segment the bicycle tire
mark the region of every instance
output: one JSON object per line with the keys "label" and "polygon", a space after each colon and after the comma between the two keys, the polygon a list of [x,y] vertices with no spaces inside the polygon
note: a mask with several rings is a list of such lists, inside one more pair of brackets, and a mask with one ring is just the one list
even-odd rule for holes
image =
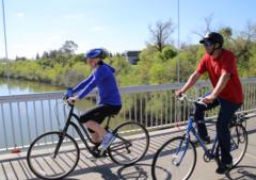
{"label": "bicycle tire", "polygon": [[[114,134],[117,138],[116,139],[108,149],[108,153],[112,161],[120,165],[131,165],[141,160],[145,155],[149,147],[149,134],[146,128],[142,125],[136,122],[126,122],[117,126],[113,131]],[[122,146],[122,143],[124,143],[123,139],[124,140],[130,143],[129,147],[124,144]],[[131,148],[133,148],[134,152],[135,153],[131,152]],[[118,146],[120,146],[120,152],[118,148]],[[137,155],[135,156],[137,157],[133,157],[133,154]],[[123,140],[121,140],[122,137]],[[123,148],[126,147],[128,148]]]}
{"label": "bicycle tire", "polygon": [[[174,177],[174,172],[170,172],[170,171],[174,171],[174,169],[166,170],[167,166],[169,167],[168,162],[171,166],[172,164],[177,167],[178,164],[175,164],[174,156],[175,158],[179,156],[179,154],[177,154],[177,149],[175,150],[171,144],[176,141],[178,145],[179,149],[180,147],[186,140],[184,136],[180,136],[171,139],[164,143],[158,150],[153,159],[153,162],[151,168],[151,172],[153,179],[153,180],[157,180],[174,179],[185,180],[189,179],[193,172],[196,165],[197,158],[197,154],[195,146],[189,139],[187,148],[191,147],[190,152],[192,152],[192,154],[187,155],[188,152],[186,148],[186,152],[181,159],[182,154],[178,159],[181,161],[178,163],[182,164],[185,161],[184,158],[187,157],[192,159],[186,161],[189,167],[191,164],[191,166],[186,174],[184,172],[184,168],[179,168],[180,172],[180,174],[185,174],[184,178],[178,177]],[[167,160],[172,156],[170,153],[174,153],[174,154],[172,158],[171,163]],[[161,169],[161,172],[157,172],[158,170],[160,171]],[[157,163],[162,163],[162,165]],[[162,177],[156,177],[158,176],[156,175],[160,176]],[[163,159],[159,159],[162,158],[163,156]]]}
{"label": "bicycle tire", "polygon": [[[54,159],[53,156],[55,148],[52,144],[57,144],[58,139],[62,134],[63,136],[62,132],[56,131],[52,131],[43,134],[36,138],[31,144],[28,150],[27,155],[27,162],[30,169],[37,177],[44,179],[50,180],[61,179],[67,176],[74,170],[78,163],[80,156],[80,150],[77,143],[70,135],[66,134],[65,134],[63,138],[65,143],[65,147],[64,145],[60,146],[60,149],[58,154]],[[71,163],[66,162],[68,158],[66,157],[69,156],[75,153],[75,157],[76,158],[71,161],[74,163],[71,167],[70,165]],[[49,152],[50,157],[43,157],[44,155],[48,155],[47,152]],[[58,159],[63,159],[64,161],[60,163],[61,162],[57,162]],[[47,138],[42,142],[40,144],[40,140],[43,140],[43,138]],[[48,140],[52,140],[52,142],[50,143],[46,141]],[[69,167],[67,171],[66,171],[64,167]],[[60,174],[60,173],[56,171],[64,171],[64,172]],[[50,172],[49,171],[54,173],[52,174],[46,174]],[[45,164],[41,166],[40,162]],[[72,148],[71,145],[75,145]],[[45,170],[42,168],[46,168],[47,169]],[[39,153],[43,153],[41,154],[39,156]],[[46,165],[50,166],[46,167]],[[55,167],[51,166],[55,165]],[[36,155],[32,154],[35,153]],[[63,165],[63,167],[60,166]],[[64,153],[66,154],[61,154]]]}
{"label": "bicycle tire", "polygon": [[[230,126],[231,140],[232,141],[231,144],[231,155],[233,158],[233,167],[236,167],[242,160],[245,155],[246,152],[248,147],[248,134],[244,126],[240,124],[234,124]],[[217,156],[217,162],[221,163],[220,146],[221,145],[218,145],[217,150],[219,152],[216,152]],[[238,151],[234,151],[241,147],[243,148]],[[236,148],[238,147],[234,147],[238,145],[240,147]],[[238,143],[236,144],[234,146],[234,143]],[[235,134],[232,134],[233,133]],[[241,138],[238,138],[239,137]]]}

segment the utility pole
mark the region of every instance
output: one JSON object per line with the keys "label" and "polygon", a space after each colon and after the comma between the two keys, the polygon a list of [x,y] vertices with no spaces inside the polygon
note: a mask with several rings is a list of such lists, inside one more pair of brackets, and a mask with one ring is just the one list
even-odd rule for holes
{"label": "utility pole", "polygon": [[10,77],[9,70],[9,64],[8,53],[7,38],[6,23],[5,11],[4,0],[2,0],[2,9],[3,25],[4,38],[5,50],[5,60],[7,64],[7,84],[9,92],[10,95],[9,82],[9,75]]}
{"label": "utility pole", "polygon": [[8,54],[7,39],[6,24],[5,15],[5,11],[4,0],[2,0],[2,12],[3,16],[2,14],[3,20],[3,27],[4,37],[5,51],[5,57],[7,61],[8,59]]}
{"label": "utility pole", "polygon": [[[180,49],[180,5],[179,0],[177,0],[177,15],[178,29],[177,46],[179,52]],[[180,83],[180,61],[179,54],[178,52],[177,67],[177,82]]]}

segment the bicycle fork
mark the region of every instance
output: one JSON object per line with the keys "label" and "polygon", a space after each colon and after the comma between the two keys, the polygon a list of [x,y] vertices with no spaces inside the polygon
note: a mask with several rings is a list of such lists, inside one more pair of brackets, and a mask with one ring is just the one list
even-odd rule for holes
{"label": "bicycle fork", "polygon": [[[176,166],[179,166],[184,158],[186,152],[188,148],[190,139],[190,132],[193,128],[193,120],[191,117],[188,122],[186,133],[184,136],[184,137],[183,141],[182,139],[179,145],[175,154],[176,155],[173,155],[172,163]],[[183,144],[184,140],[185,142],[185,146],[183,147],[182,148]]]}
{"label": "bicycle fork", "polygon": [[53,158],[55,159],[59,151],[60,147],[63,142],[64,138],[70,124],[72,115],[73,114],[74,106],[72,106],[70,111],[68,117],[67,121],[63,129],[63,132],[62,130],[59,136],[59,139],[56,147],[54,151]]}
{"label": "bicycle fork", "polygon": [[[175,166],[179,166],[184,158],[186,152],[188,148],[189,142],[189,137],[188,139],[185,135],[184,138],[184,140],[181,140],[181,141],[176,151],[175,155],[173,155],[172,162]],[[185,140],[185,145],[183,148],[183,143]]]}
{"label": "bicycle fork", "polygon": [[59,151],[61,145],[64,139],[65,134],[63,133],[65,132],[62,132],[59,137],[59,140],[56,147],[54,151],[53,158],[54,159],[55,159]]}

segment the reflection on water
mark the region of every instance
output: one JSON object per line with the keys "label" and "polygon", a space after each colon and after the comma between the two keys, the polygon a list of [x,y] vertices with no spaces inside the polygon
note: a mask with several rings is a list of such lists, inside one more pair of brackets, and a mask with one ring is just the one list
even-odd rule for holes
{"label": "reflection on water", "polygon": [[60,87],[47,84],[38,82],[27,81],[12,79],[9,80],[9,84],[7,81],[7,79],[0,78],[0,96],[10,95],[27,94],[39,93],[48,92],[52,92],[61,91],[65,89],[64,87]]}

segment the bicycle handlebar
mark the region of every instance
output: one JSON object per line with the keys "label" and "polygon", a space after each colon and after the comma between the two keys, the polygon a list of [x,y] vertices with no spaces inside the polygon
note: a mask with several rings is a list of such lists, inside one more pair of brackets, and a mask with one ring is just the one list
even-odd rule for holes
{"label": "bicycle handlebar", "polygon": [[199,104],[204,105],[206,107],[209,105],[203,102],[203,98],[193,99],[189,97],[185,94],[182,94],[181,96],[177,98],[179,101],[186,101]]}
{"label": "bicycle handlebar", "polygon": [[72,89],[73,88],[67,88],[65,94],[64,92],[63,101],[65,101],[69,106],[73,107],[71,106],[75,106],[74,105],[68,102],[68,100],[69,98],[74,96]]}

